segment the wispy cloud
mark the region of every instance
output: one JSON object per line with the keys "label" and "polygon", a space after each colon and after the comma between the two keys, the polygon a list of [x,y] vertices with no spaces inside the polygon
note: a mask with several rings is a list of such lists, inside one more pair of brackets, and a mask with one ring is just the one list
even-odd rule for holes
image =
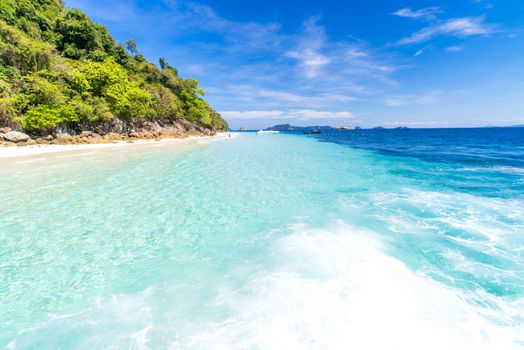
{"label": "wispy cloud", "polygon": [[438,21],[438,22],[420,30],[408,37],[405,37],[396,42],[397,46],[416,44],[428,41],[438,36],[445,35],[450,36],[461,37],[485,35],[493,32],[493,26],[485,22],[485,16],[481,16],[479,17],[469,17],[455,18],[443,21]]}
{"label": "wispy cloud", "polygon": [[402,106],[418,104],[421,105],[428,105],[438,103],[443,91],[437,90],[425,94],[419,95],[397,95],[391,96],[385,99],[384,103],[388,106],[393,107],[402,107]]}
{"label": "wispy cloud", "polygon": [[416,19],[432,20],[436,19],[436,14],[443,12],[437,7],[429,7],[423,9],[417,10],[415,11],[409,8],[404,8],[397,11],[392,14],[400,17],[404,17]]}
{"label": "wispy cloud", "polygon": [[336,41],[329,38],[324,28],[319,22],[319,17],[313,17],[306,20],[302,27],[302,32],[297,36],[291,37],[288,42],[292,49],[286,51],[284,57],[292,59],[297,62],[300,74],[309,80],[313,80],[320,84],[324,82],[331,86],[341,86],[350,80],[355,88],[363,90],[358,85],[358,80],[371,80],[385,82],[391,82],[389,75],[396,70],[396,67],[381,59],[366,42],[355,39],[344,41]]}
{"label": "wispy cloud", "polygon": [[426,52],[427,50],[427,48],[423,48],[418,50],[417,50],[415,54],[413,55],[416,57],[420,56]]}
{"label": "wispy cloud", "polygon": [[303,27],[304,35],[299,41],[297,46],[294,50],[286,52],[285,55],[290,58],[297,59],[307,78],[315,78],[319,73],[322,67],[330,62],[329,58],[320,52],[326,42],[326,38],[324,30],[321,26],[317,25],[318,18],[310,18],[304,22]]}
{"label": "wispy cloud", "polygon": [[485,16],[452,18],[444,19],[440,19],[436,16],[442,12],[438,7],[430,7],[414,11],[409,8],[404,8],[393,13],[393,15],[403,17],[414,19],[423,19],[431,24],[409,36],[400,39],[394,45],[399,46],[417,44],[428,41],[439,36],[445,36],[464,37],[491,34],[494,30],[494,25],[486,23]]}
{"label": "wispy cloud", "polygon": [[398,120],[394,121],[386,121],[381,125],[391,127],[400,126],[421,127],[428,127],[443,126],[448,125],[451,123],[447,121],[401,121]]}
{"label": "wispy cloud", "polygon": [[267,88],[263,88],[253,85],[226,85],[219,87],[210,87],[206,89],[212,94],[223,95],[235,95],[238,99],[246,101],[251,100],[260,103],[267,103],[267,100],[275,100],[279,103],[286,102],[293,104],[299,104],[307,106],[322,105],[330,104],[336,102],[347,102],[359,100],[355,96],[339,93],[325,93],[303,94],[280,90],[276,90]]}
{"label": "wispy cloud", "polygon": [[455,46],[448,46],[446,49],[446,51],[451,52],[459,52],[464,50],[465,46],[463,45],[457,45]]}
{"label": "wispy cloud", "polygon": [[302,109],[303,110],[298,109],[296,110],[291,110],[287,111],[279,110],[262,110],[240,111],[222,111],[219,113],[227,119],[232,120],[262,119],[348,119],[353,117],[353,113],[346,111],[326,111]]}
{"label": "wispy cloud", "polygon": [[472,0],[472,3],[476,4],[480,4],[480,5],[484,6],[484,8],[488,10],[493,8],[494,6],[493,4],[485,0]]}
{"label": "wispy cloud", "polygon": [[244,50],[255,49],[275,49],[281,42],[281,36],[279,32],[281,27],[279,23],[268,23],[232,21],[219,15],[211,7],[194,2],[183,2],[171,0],[163,0],[165,4],[172,10],[166,13],[168,22],[172,25],[176,23],[178,29],[185,29],[205,31],[220,34],[229,44],[232,47]]}

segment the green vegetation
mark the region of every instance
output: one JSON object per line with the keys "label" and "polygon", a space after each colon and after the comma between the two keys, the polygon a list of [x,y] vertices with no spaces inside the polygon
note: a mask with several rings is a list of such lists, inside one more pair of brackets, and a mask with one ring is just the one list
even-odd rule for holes
{"label": "green vegetation", "polygon": [[113,40],[105,27],[94,23],[82,11],[66,9],[60,0],[0,0],[0,126],[20,127],[29,132],[46,132],[58,126],[94,125],[117,118],[130,123],[152,120],[167,124],[182,118],[207,128],[218,130],[227,129],[227,123],[202,99],[203,93],[195,79],[184,79],[178,76],[178,71],[163,58],[159,60],[159,67],[145,60],[138,51],[136,42],[131,39],[121,46]]}

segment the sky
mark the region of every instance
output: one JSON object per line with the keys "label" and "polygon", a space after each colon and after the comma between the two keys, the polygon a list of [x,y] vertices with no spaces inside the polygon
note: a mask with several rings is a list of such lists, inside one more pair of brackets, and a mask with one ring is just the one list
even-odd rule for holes
{"label": "sky", "polygon": [[357,0],[292,0],[194,0],[64,0],[67,7],[83,9],[95,22],[105,25],[119,43],[135,38],[139,52],[154,63],[161,56],[178,69],[181,77],[198,79],[206,94],[205,99],[235,128],[257,129],[277,124],[351,126],[371,127],[380,125],[386,127],[458,127],[524,124],[524,1],[520,0]]}

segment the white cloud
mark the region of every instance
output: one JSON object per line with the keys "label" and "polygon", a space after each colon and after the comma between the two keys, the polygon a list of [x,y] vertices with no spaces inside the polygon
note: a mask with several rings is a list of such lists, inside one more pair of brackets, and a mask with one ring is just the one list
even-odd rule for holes
{"label": "white cloud", "polygon": [[337,112],[304,109],[300,110],[291,110],[287,111],[279,110],[263,110],[241,111],[221,111],[220,114],[225,118],[229,120],[252,119],[322,119],[348,119],[353,117],[353,113],[346,111],[339,111]]}
{"label": "white cloud", "polygon": [[300,107],[314,109],[330,107],[334,104],[348,103],[359,99],[353,96],[337,92],[331,92],[313,91],[308,94],[296,93],[287,91],[268,89],[259,87],[252,85],[227,85],[219,87],[210,87],[206,89],[210,96],[216,96],[225,97],[234,95],[237,101],[242,101],[244,106],[254,105],[254,106],[263,104],[266,108],[272,106],[281,106],[278,108],[293,108]]}
{"label": "white cloud", "polygon": [[459,45],[455,46],[450,46],[446,48],[446,51],[451,52],[458,52],[463,51],[465,47],[463,46],[465,45]]}
{"label": "white cloud", "polygon": [[437,7],[430,7],[426,8],[414,11],[409,8],[404,8],[397,11],[392,14],[400,17],[404,17],[416,19],[420,19],[431,20],[436,19],[436,14],[440,13],[442,11]]}
{"label": "white cloud", "polygon": [[172,27],[175,22],[177,30],[198,30],[216,33],[220,34],[229,44],[229,48],[235,50],[261,49],[274,50],[281,43],[281,37],[279,33],[281,25],[274,23],[242,22],[232,21],[225,18],[216,13],[211,7],[193,2],[182,2],[171,0],[164,0],[164,3],[170,7],[170,11],[159,14],[167,17],[165,19]]}
{"label": "white cloud", "polygon": [[484,6],[484,8],[488,10],[493,8],[495,6],[489,2],[488,2],[484,0],[472,0],[472,3],[477,4]]}
{"label": "white cloud", "polygon": [[399,46],[406,45],[416,44],[428,41],[438,36],[447,35],[447,36],[462,37],[482,35],[485,35],[493,32],[493,26],[489,24],[485,23],[485,16],[480,16],[478,17],[470,17],[454,18],[442,21],[435,21],[433,24],[414,33],[410,37],[405,37],[394,43]]}
{"label": "white cloud", "polygon": [[322,67],[330,62],[329,58],[320,52],[324,45],[325,45],[326,39],[325,33],[323,27],[317,25],[318,18],[310,18],[304,22],[303,27],[304,35],[300,40],[296,49],[291,51],[286,52],[285,56],[297,60],[302,68],[307,78],[315,78],[319,73]]}
{"label": "white cloud", "polygon": [[438,90],[421,95],[397,95],[391,96],[385,99],[384,103],[389,106],[394,107],[399,107],[403,106],[416,104],[423,105],[430,105],[439,102],[442,91]]}
{"label": "white cloud", "polygon": [[356,100],[357,98],[350,96],[339,94],[334,94],[322,93],[318,95],[314,96],[308,96],[275,90],[261,89],[257,89],[252,91],[252,96],[256,98],[261,97],[275,99],[282,101],[297,103],[308,105],[315,105],[327,103],[338,102],[347,102]]}
{"label": "white cloud", "polygon": [[417,57],[425,53],[426,49],[427,48],[421,48],[423,49],[419,49],[414,55],[416,57]]}
{"label": "white cloud", "polygon": [[383,126],[388,126],[392,127],[399,126],[423,127],[430,127],[446,125],[451,124],[447,121],[387,121],[382,123]]}
{"label": "white cloud", "polygon": [[377,82],[383,84],[394,85],[395,83],[390,76],[397,68],[389,64],[386,59],[382,58],[380,50],[373,50],[363,41],[354,38],[344,41],[331,40],[327,35],[323,26],[319,24],[319,20],[316,16],[305,21],[302,27],[302,31],[299,35],[291,36],[286,40],[290,48],[284,52],[284,57],[295,61],[298,74],[298,81],[305,79],[304,84],[313,86],[311,90],[320,91],[331,95],[333,90],[356,93],[368,93],[372,90],[370,86]]}

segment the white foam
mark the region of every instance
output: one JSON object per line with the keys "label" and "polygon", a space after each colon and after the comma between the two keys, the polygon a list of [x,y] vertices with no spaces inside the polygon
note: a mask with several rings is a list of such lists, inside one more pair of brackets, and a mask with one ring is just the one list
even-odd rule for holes
{"label": "white foam", "polygon": [[132,340],[129,349],[131,350],[135,350],[148,349],[147,342],[148,344],[148,335],[149,331],[154,327],[152,325],[148,325],[139,331],[133,334],[131,337]]}
{"label": "white foam", "polygon": [[279,241],[275,248],[276,269],[250,282],[244,290],[233,293],[226,291],[214,302],[231,307],[231,315],[222,321],[200,325],[171,345],[171,349],[237,349],[241,348],[274,349],[471,349],[517,349],[523,340],[524,328],[520,325],[511,327],[500,321],[499,317],[516,316],[522,309],[522,302],[514,305],[498,300],[506,308],[499,311],[506,313],[501,315],[494,311],[488,316],[495,318],[490,321],[482,308],[468,301],[469,296],[463,292],[445,287],[425,276],[414,273],[398,260],[384,253],[379,240],[366,233],[358,232],[340,223],[338,228],[326,230],[296,229],[296,233]]}

